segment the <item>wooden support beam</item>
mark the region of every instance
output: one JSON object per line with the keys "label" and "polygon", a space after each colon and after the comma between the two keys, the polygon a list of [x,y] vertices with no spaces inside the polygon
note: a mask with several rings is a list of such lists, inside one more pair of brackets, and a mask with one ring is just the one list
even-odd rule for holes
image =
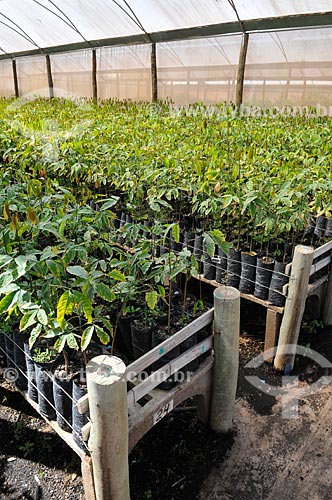
{"label": "wooden support beam", "polygon": [[129,407],[129,449],[132,450],[139,440],[162,418],[171,411],[188,399],[194,397],[197,403],[197,415],[204,423],[208,422],[210,403],[212,373],[214,360],[211,352],[207,358],[203,360],[198,369],[192,373],[190,377],[186,377],[185,381],[175,386],[167,391],[159,389],[154,389],[151,393],[151,398],[142,408],[139,404]]}
{"label": "wooden support beam", "polygon": [[92,86],[93,96],[93,100],[96,101],[98,97],[97,80],[97,64],[96,49],[92,49]]}
{"label": "wooden support beam", "polygon": [[47,75],[48,79],[49,95],[50,99],[53,99],[54,97],[54,87],[52,73],[51,65],[50,56],[49,54],[46,54],[45,59],[46,57],[46,61]]}
{"label": "wooden support beam", "polygon": [[151,46],[151,71],[152,91],[152,102],[157,102],[158,98],[158,77],[157,72],[156,51],[156,43],[152,43]]}
{"label": "wooden support beam", "polygon": [[236,89],[235,104],[238,110],[243,101],[244,78],[245,74],[245,69],[247,52],[249,40],[249,33],[243,33],[243,35],[239,58],[237,77]]}
{"label": "wooden support beam", "polygon": [[210,421],[210,425],[213,430],[224,433],[232,430],[234,408],[238,376],[239,356],[240,311],[240,292],[233,287],[221,286],[214,291],[214,344],[215,358],[212,383],[212,391]]}
{"label": "wooden support beam", "polygon": [[94,485],[96,500],[130,500],[129,487],[128,446],[128,416],[127,393],[126,367],[122,360],[114,356],[101,355],[92,359],[87,366],[87,383],[90,405],[90,411],[91,427],[89,443],[89,449],[91,453],[92,461]]}
{"label": "wooden support beam", "polygon": [[87,456],[86,456],[82,458],[81,467],[83,484],[84,488],[84,496],[85,500],[96,500],[95,492],[94,488],[93,475],[92,461],[91,457]]}
{"label": "wooden support beam", "polygon": [[16,60],[14,59],[12,59],[12,63],[13,79],[14,83],[15,97],[18,98],[19,98],[19,89],[18,82],[17,69]]}
{"label": "wooden support beam", "polygon": [[302,245],[296,246],[292,263],[291,273],[284,314],[281,325],[278,346],[274,366],[278,370],[292,370],[294,363],[299,333],[307,296],[309,279],[314,253],[314,248]]}
{"label": "wooden support beam", "polygon": [[[272,363],[275,356],[271,356],[271,349],[274,349],[277,345],[279,332],[282,318],[282,314],[272,310],[267,309],[266,320],[265,339],[264,348],[264,360],[267,362]],[[265,352],[268,354],[265,357]]]}

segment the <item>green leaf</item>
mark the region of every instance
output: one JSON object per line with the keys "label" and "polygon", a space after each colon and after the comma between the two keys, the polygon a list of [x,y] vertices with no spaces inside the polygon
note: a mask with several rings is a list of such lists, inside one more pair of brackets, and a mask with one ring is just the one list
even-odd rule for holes
{"label": "green leaf", "polygon": [[62,267],[60,263],[49,259],[46,262],[46,264],[51,273],[57,278],[60,278],[61,276]]}
{"label": "green leaf", "polygon": [[98,283],[95,287],[96,292],[99,297],[109,302],[113,302],[116,298],[116,297],[115,293],[111,290],[109,286],[103,283]]}
{"label": "green leaf", "polygon": [[0,268],[1,268],[8,265],[13,259],[7,255],[0,255]]}
{"label": "green leaf", "polygon": [[73,275],[84,279],[88,279],[88,275],[89,276],[86,270],[81,266],[68,266],[67,268],[67,272]]}
{"label": "green leaf", "polygon": [[14,298],[17,293],[16,291],[13,291],[4,296],[0,302],[0,314],[2,314],[4,312],[9,310],[13,303],[14,302]]}
{"label": "green leaf", "polygon": [[120,281],[126,281],[126,276],[121,272],[115,269],[109,273],[109,277],[115,280]]}
{"label": "green leaf", "polygon": [[155,310],[154,309],[158,300],[158,293],[155,291],[150,291],[152,292],[147,292],[145,295],[145,300],[148,306],[151,310]]}
{"label": "green leaf", "polygon": [[179,243],[180,239],[180,227],[177,223],[172,226],[172,235],[176,243]]}
{"label": "green leaf", "polygon": [[44,309],[40,308],[37,312],[37,318],[40,323],[44,325],[47,325],[48,323],[48,318],[46,313]]}
{"label": "green leaf", "polygon": [[21,276],[25,274],[27,264],[28,260],[26,256],[24,255],[20,255],[15,258],[15,262],[17,266],[16,270],[19,276]]}
{"label": "green leaf", "polygon": [[54,345],[54,349],[58,352],[62,352],[66,344],[67,336],[68,335],[61,335],[56,341]]}
{"label": "green leaf", "polygon": [[27,214],[28,218],[33,225],[37,223],[38,222],[38,218],[34,210],[30,207],[28,207],[27,210]]}
{"label": "green leaf", "polygon": [[92,301],[87,296],[82,294],[81,304],[85,317],[86,318],[88,323],[92,323],[92,314],[93,310]]}
{"label": "green leaf", "polygon": [[204,239],[205,247],[207,252],[210,257],[213,257],[215,252],[215,243],[211,236],[207,233],[204,233]]}
{"label": "green leaf", "polygon": [[14,279],[13,274],[9,271],[4,271],[0,276],[0,286],[3,287],[7,286],[8,285],[14,281]]}
{"label": "green leaf", "polygon": [[113,326],[109,319],[108,319],[104,317],[99,317],[101,318],[98,318],[104,325],[108,330],[113,337]]}
{"label": "green leaf", "polygon": [[84,351],[85,351],[90,343],[94,332],[95,327],[96,326],[92,325],[88,327],[84,330],[84,331],[81,338],[81,350]]}
{"label": "green leaf", "polygon": [[226,255],[230,252],[229,251],[231,245],[225,241],[225,238],[223,234],[220,230],[216,229],[217,230],[213,230],[209,231],[209,235],[211,236],[213,240],[221,249]]}
{"label": "green leaf", "polygon": [[31,331],[29,339],[29,348],[31,349],[38,338],[42,328],[42,326],[40,323]]}
{"label": "green leaf", "polygon": [[80,261],[84,262],[86,261],[88,256],[87,251],[86,249],[82,247],[78,247],[76,250],[77,258],[81,260]]}
{"label": "green leaf", "polygon": [[20,331],[24,331],[25,330],[29,327],[36,323],[37,319],[36,320],[37,310],[32,310],[23,315],[23,316],[20,321],[19,328]]}
{"label": "green leaf", "polygon": [[65,319],[65,315],[71,313],[74,305],[72,296],[70,292],[66,290],[61,296],[58,302],[57,307],[57,320],[61,328],[64,329],[66,324]]}
{"label": "green leaf", "polygon": [[172,280],[173,279],[179,274],[187,269],[187,263],[183,261],[179,261],[181,262],[177,262],[175,266],[172,268],[170,274],[169,272],[169,276]]}
{"label": "green leaf", "polygon": [[5,220],[8,220],[10,216],[10,211],[8,202],[7,201],[4,205],[3,210],[3,216]]}
{"label": "green leaf", "polygon": [[97,325],[95,325],[95,327],[96,333],[100,341],[105,345],[109,344],[110,340],[110,336],[100,327]]}
{"label": "green leaf", "polygon": [[66,251],[66,252],[63,259],[66,265],[67,263],[67,265],[71,262],[72,262],[75,256],[76,252],[74,249],[71,248]]}
{"label": "green leaf", "polygon": [[17,284],[13,283],[11,283],[7,285],[0,288],[0,294],[8,294],[10,292],[16,291],[20,289],[20,288]]}
{"label": "green leaf", "polygon": [[119,198],[120,197],[114,197],[106,200],[105,201],[101,207],[100,206],[100,211],[108,210],[108,209],[112,207],[118,202]]}
{"label": "green leaf", "polygon": [[66,342],[70,349],[77,350],[79,349],[79,347],[75,337],[73,334],[68,334],[66,337]]}

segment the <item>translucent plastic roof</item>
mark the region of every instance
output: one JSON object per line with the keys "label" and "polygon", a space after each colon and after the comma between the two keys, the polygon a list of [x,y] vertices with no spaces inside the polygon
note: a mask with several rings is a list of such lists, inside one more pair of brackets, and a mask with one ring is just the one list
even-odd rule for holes
{"label": "translucent plastic roof", "polygon": [[[0,54],[13,54],[57,47],[80,48],[81,45],[104,45],[100,40],[115,40],[114,43],[121,43],[118,39],[132,37],[134,42],[150,42],[149,36],[158,33],[170,33],[176,30],[185,30],[189,28],[214,26],[232,23],[238,26],[238,32],[242,30],[239,19],[245,22],[250,20],[278,18],[282,16],[305,15],[319,13],[332,14],[332,0],[158,0],[0,0]],[[166,35],[161,41],[169,41]],[[184,32],[182,38],[187,38]]]}

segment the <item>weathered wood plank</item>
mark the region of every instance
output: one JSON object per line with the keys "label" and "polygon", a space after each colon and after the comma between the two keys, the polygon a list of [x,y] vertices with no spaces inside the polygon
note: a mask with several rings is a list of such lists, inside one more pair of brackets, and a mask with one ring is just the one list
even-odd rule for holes
{"label": "weathered wood plank", "polygon": [[243,298],[250,301],[258,304],[263,306],[268,309],[282,314],[284,310],[284,307],[275,306],[269,303],[268,301],[260,299],[250,294],[240,293],[241,298]]}
{"label": "weathered wood plank", "polygon": [[80,398],[77,402],[77,408],[79,413],[82,414],[87,413],[89,410],[89,398],[88,394],[86,394]]}
{"label": "weathered wood plank", "polygon": [[320,270],[328,266],[331,262],[331,254],[320,261],[312,265],[310,272],[310,276],[311,276]]}
{"label": "weathered wood plank", "polygon": [[322,255],[328,251],[332,250],[332,240],[328,242],[317,248],[314,252],[314,259],[315,259],[321,255]]}
{"label": "weathered wood plank", "polygon": [[308,289],[307,296],[314,295],[316,290],[326,282],[328,281],[328,279],[329,275],[327,274],[325,275],[315,282],[311,284],[308,285]]}
{"label": "weathered wood plank", "polygon": [[193,360],[199,357],[203,354],[209,351],[212,347],[212,336],[210,336],[177,358],[166,364],[161,368],[153,373],[143,381],[133,388],[127,393],[128,401],[128,407],[130,407],[142,398],[162,382],[185,366]]}
{"label": "weathered wood plank", "polygon": [[92,461],[91,457],[87,456],[83,458],[82,457],[81,467],[83,484],[84,488],[84,496],[85,500],[96,500],[96,497],[94,487],[93,474]]}
{"label": "weathered wood plank", "polygon": [[83,441],[87,442],[89,438],[91,429],[91,422],[87,422],[82,428],[82,437]]}
{"label": "weathered wood plank", "polygon": [[288,277],[289,276],[291,271],[292,263],[290,263],[286,265],[285,268],[285,273]]}
{"label": "weathered wood plank", "polygon": [[282,290],[282,294],[286,297],[287,297],[289,285],[289,283],[288,283],[284,285],[283,284]]}
{"label": "weathered wood plank", "polygon": [[[281,314],[271,310],[267,310],[266,321],[265,340],[264,345],[264,360],[272,364],[274,357],[270,355],[270,350],[275,348],[277,345],[278,337],[282,318]],[[267,355],[265,355],[266,351]]]}
{"label": "weathered wood plank", "polygon": [[[240,293],[241,298],[245,299],[263,306],[274,311],[278,312],[282,314],[284,310],[284,308],[283,307],[275,306],[271,304],[267,301],[254,296],[254,295],[250,294]],[[193,278],[197,279],[200,281],[210,284],[212,286],[217,287],[224,286],[214,280],[210,280],[206,279],[203,275],[193,275]]]}
{"label": "weathered wood plank", "polygon": [[127,379],[129,381],[146,368],[176,347],[182,342],[186,340],[199,330],[212,323],[213,319],[214,310],[212,307],[211,309],[189,324],[179,331],[174,335],[160,344],[132,363],[127,368]]}

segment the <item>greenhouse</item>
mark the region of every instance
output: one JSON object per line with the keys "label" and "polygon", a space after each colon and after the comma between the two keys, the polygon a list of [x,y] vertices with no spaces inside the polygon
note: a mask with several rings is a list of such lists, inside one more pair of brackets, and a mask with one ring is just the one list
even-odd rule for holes
{"label": "greenhouse", "polygon": [[46,95],[50,92],[58,97],[72,94],[76,96],[144,100],[171,98],[177,105],[201,101],[205,103],[234,102],[240,66],[244,64],[243,103],[250,105],[317,105],[330,106],[331,1],[327,0],[284,1],[280,2],[257,0],[250,2],[236,0],[168,1],[161,2],[156,0],[118,1],[31,1],[2,1],[1,14],[1,31],[0,96]]}
{"label": "greenhouse", "polygon": [[329,499],[331,489],[332,313],[332,0],[0,0],[0,434],[0,500],[204,500],[292,498]]}

